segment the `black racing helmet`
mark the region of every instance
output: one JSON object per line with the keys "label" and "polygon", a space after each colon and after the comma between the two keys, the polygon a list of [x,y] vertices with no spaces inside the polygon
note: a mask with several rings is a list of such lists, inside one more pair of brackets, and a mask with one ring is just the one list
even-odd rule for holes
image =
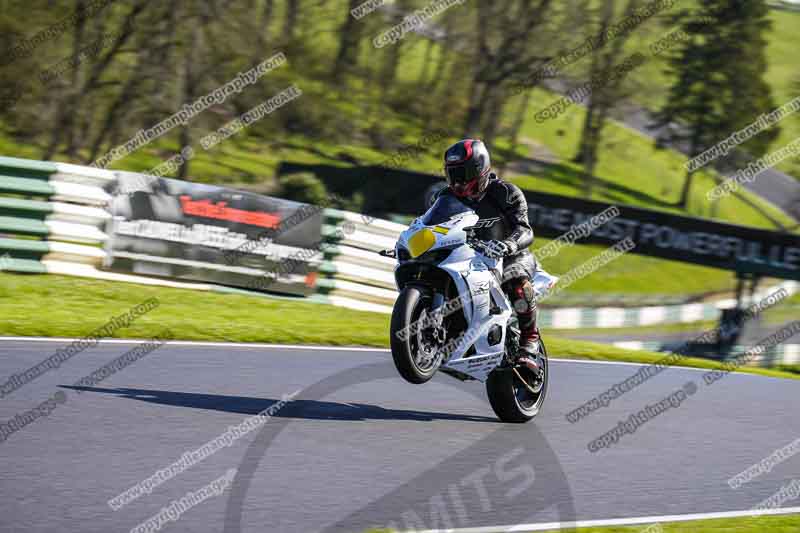
{"label": "black racing helmet", "polygon": [[478,196],[484,192],[488,184],[491,167],[490,156],[488,150],[483,142],[477,139],[467,139],[457,142],[446,150],[444,157],[444,168],[447,181],[454,194],[459,197],[473,197]]}

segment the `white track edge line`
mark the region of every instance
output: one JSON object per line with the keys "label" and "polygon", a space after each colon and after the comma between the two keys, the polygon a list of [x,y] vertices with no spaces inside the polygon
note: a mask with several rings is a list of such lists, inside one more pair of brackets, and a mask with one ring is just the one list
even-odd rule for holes
{"label": "white track edge line", "polygon": [[[342,351],[381,352],[389,352],[389,349],[363,347],[341,346],[301,345],[259,343],[243,343],[204,341],[189,341],[171,340],[166,343],[170,345],[183,346],[249,348],[273,348],[296,349],[314,350],[323,351]],[[15,342],[13,341],[50,342],[73,342],[81,339],[75,338],[53,337],[0,337],[0,342],[4,341]],[[149,339],[100,339],[97,343],[104,344],[135,344],[144,342]]]}
{"label": "white track edge line", "polygon": [[[214,347],[249,348],[292,349],[298,350],[321,351],[380,352],[389,354],[390,349],[380,348],[340,346],[302,345],[258,343],[234,343],[207,341],[177,341],[167,341],[168,345],[183,346]],[[571,363],[628,366],[648,366],[653,363],[641,363],[622,361],[608,361],[585,359],[575,359],[550,357],[548,361],[562,363]],[[61,343],[82,340],[77,338],[49,337],[28,337],[0,336],[0,341],[15,342],[57,342]],[[149,339],[100,339],[97,343],[106,344],[136,344],[144,342]],[[682,366],[678,365],[669,367],[686,370],[706,372],[711,369]],[[732,373],[747,376],[766,377],[755,374],[735,371]]]}
{"label": "white track edge line", "polygon": [[[635,525],[703,520],[757,516],[782,515],[800,513],[800,507],[764,510],[755,510],[689,514],[683,515],[672,515],[626,518],[564,522],[496,526],[453,529],[448,529],[448,533],[502,533],[559,530],[565,528],[581,528],[611,526]],[[441,530],[414,530],[405,533],[441,533]]]}

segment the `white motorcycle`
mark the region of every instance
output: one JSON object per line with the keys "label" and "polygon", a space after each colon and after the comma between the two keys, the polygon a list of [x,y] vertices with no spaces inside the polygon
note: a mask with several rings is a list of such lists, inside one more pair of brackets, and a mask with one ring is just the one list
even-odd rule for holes
{"label": "white motorcycle", "polygon": [[[451,195],[439,198],[423,216],[414,220],[408,229],[401,234],[394,250],[384,250],[381,255],[396,258],[395,279],[400,294],[395,303],[391,320],[391,350],[398,372],[409,382],[419,384],[427,382],[438,370],[463,381],[474,380],[485,382],[490,403],[498,418],[504,422],[526,422],[538,414],[546,396],[549,374],[546,349],[542,341],[536,368],[519,361],[519,327],[514,311],[502,288],[502,259],[488,258],[469,245],[474,232],[482,223],[474,211]],[[534,292],[539,300],[558,280],[540,269],[533,279]]]}

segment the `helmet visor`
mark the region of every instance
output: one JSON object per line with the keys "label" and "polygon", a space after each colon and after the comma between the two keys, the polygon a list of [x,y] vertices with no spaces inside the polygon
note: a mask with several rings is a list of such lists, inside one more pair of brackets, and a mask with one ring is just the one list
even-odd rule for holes
{"label": "helmet visor", "polygon": [[458,184],[465,184],[468,180],[466,167],[462,165],[458,165],[456,166],[446,166],[445,169],[446,174],[448,183],[452,186]]}

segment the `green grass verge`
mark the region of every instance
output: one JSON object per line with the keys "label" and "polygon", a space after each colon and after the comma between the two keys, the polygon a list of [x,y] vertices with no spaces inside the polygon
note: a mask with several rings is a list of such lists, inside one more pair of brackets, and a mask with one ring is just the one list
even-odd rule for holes
{"label": "green grass verge", "polygon": [[[764,532],[775,533],[796,533],[800,528],[800,515],[787,515],[785,516],[772,516],[726,519],[665,523],[661,524],[661,530],[654,527],[648,530],[648,525],[599,527],[570,529],[576,533],[654,533],[658,532],[669,533],[760,533]],[[392,531],[385,529],[371,529],[365,533],[392,533]],[[550,530],[543,533],[556,533],[563,530]]]}
{"label": "green grass verge", "polygon": [[0,333],[4,335],[49,336],[79,336],[86,335],[110,319],[149,298],[159,298],[159,307],[138,319],[128,327],[116,331],[114,336],[124,338],[144,338],[155,334],[168,326],[177,339],[192,340],[382,346],[386,344],[389,319],[377,314],[344,310],[336,307],[298,300],[261,298],[178,289],[59,276],[28,276],[3,273],[0,277]]}
{"label": "green grass verge", "polygon": [[777,370],[788,373],[796,374],[800,376],[800,364],[795,365],[779,365],[774,368]]}
{"label": "green grass verge", "polygon": [[[281,343],[381,347],[388,347],[389,316],[352,310],[309,302],[214,293],[58,276],[17,275],[2,273],[0,277],[0,335],[23,336],[79,337],[88,334],[111,318],[150,298],[159,298],[159,307],[139,318],[128,327],[115,331],[114,336],[121,338],[144,338],[156,335],[168,327],[176,339],[187,340]],[[621,349],[608,345],[548,336],[546,340],[549,352],[558,357],[567,358],[651,363],[663,358],[662,354]],[[780,370],[753,368],[744,371],[767,376],[800,379],[800,375]],[[721,367],[718,363],[706,360],[685,358],[681,365],[711,369]]]}
{"label": "green grass verge", "polygon": [[[796,533],[800,527],[800,515],[788,515],[786,516],[776,516],[756,517],[669,523],[661,524],[663,533],[760,533],[764,532],[775,533]],[[575,530],[575,533],[642,533],[646,530],[646,526],[613,527],[580,528]],[[659,531],[654,528],[649,531]],[[556,533],[555,529],[549,533]]]}

